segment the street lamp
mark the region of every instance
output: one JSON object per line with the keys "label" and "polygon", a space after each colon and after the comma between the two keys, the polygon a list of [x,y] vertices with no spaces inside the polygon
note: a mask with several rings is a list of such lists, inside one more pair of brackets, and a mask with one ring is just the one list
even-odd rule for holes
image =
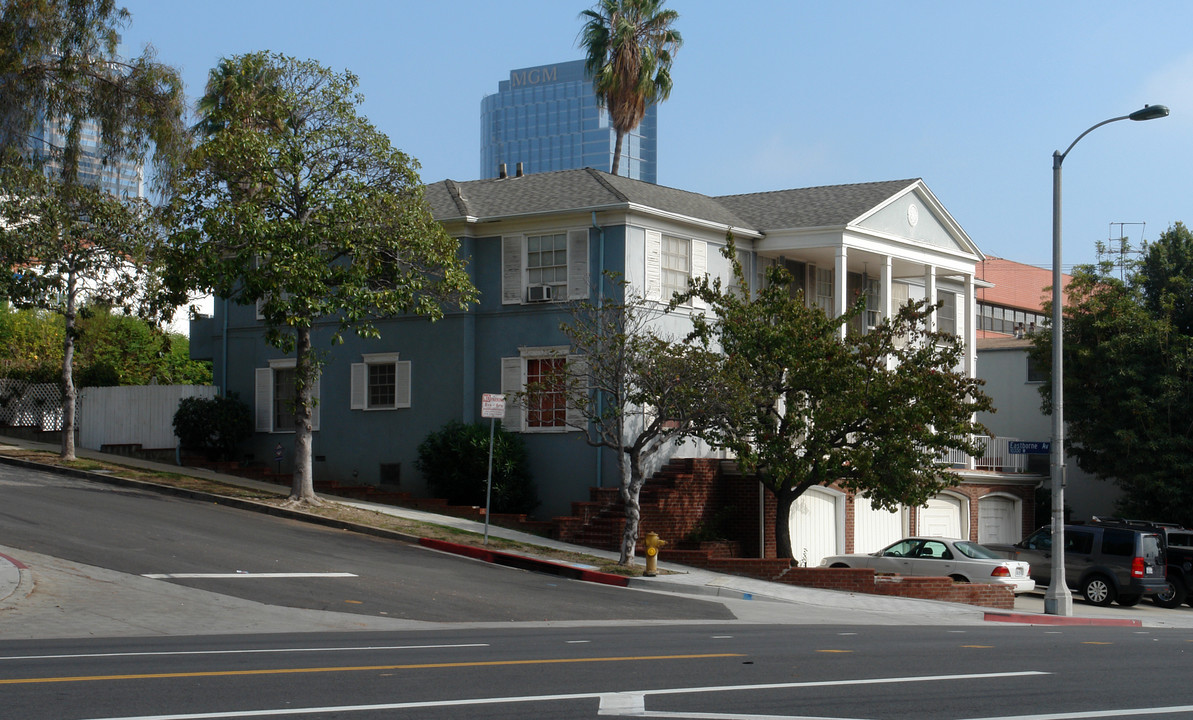
{"label": "street lamp", "polygon": [[1072,598],[1067,586],[1065,569],[1064,504],[1065,466],[1063,400],[1063,328],[1061,242],[1061,169],[1064,159],[1076,144],[1089,133],[1106,124],[1128,119],[1138,121],[1150,120],[1169,116],[1169,109],[1162,105],[1146,105],[1142,108],[1128,115],[1109,119],[1096,124],[1079,135],[1063,153],[1055,151],[1053,155],[1053,234],[1052,325],[1052,415],[1051,470],[1050,474],[1052,505],[1052,564],[1049,588],[1045,596],[1045,614],[1072,616]]}

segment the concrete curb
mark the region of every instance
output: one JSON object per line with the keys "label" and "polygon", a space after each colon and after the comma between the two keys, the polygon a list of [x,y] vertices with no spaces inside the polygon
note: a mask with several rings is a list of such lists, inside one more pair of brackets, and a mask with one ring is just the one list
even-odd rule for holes
{"label": "concrete curb", "polygon": [[526,556],[429,538],[421,538],[418,542],[422,546],[509,567],[561,576],[583,581],[622,587],[629,587],[629,577],[599,571],[588,567],[573,565]]}
{"label": "concrete curb", "polygon": [[12,598],[19,602],[30,595],[34,588],[33,576],[29,568],[20,561],[8,555],[0,553],[0,604]]}
{"label": "concrete curb", "polygon": [[983,619],[988,622],[999,622],[1054,626],[1110,626],[1143,627],[1142,621],[1133,619],[1119,618],[1101,618],[1067,617],[1051,615],[1038,615],[1026,613],[1012,613],[986,612]]}

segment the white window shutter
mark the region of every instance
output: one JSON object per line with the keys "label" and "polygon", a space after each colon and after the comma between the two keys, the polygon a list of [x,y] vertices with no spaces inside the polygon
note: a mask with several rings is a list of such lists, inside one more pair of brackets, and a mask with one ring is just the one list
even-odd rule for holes
{"label": "white window shutter", "polygon": [[396,407],[401,408],[407,408],[411,407],[411,361],[399,361],[395,363],[396,369]]}
{"label": "white window shutter", "polygon": [[582,300],[589,297],[589,238],[587,229],[568,230],[568,247],[567,251],[568,263],[568,300]]}
{"label": "white window shutter", "polygon": [[524,294],[523,285],[523,250],[524,240],[522,235],[502,236],[501,267],[502,289],[502,304],[522,304]]}
{"label": "white window shutter", "polygon": [[367,400],[367,365],[364,363],[354,363],[351,365],[350,378],[350,409],[355,410],[362,410],[366,408]]}
{"label": "white window shutter", "polygon": [[501,392],[506,395],[506,408],[503,423],[504,428],[513,432],[523,432],[523,419],[524,415],[521,401],[513,395],[522,391],[525,385],[523,374],[524,363],[521,357],[506,357],[501,359]]}
{"label": "white window shutter", "polygon": [[[586,358],[581,355],[568,355],[566,360],[568,369],[569,381],[569,390],[576,392],[582,391],[587,392],[588,386],[588,376],[589,366]],[[586,425],[584,413],[580,408],[569,402],[566,411],[566,421],[569,430],[579,431],[585,429]]]}
{"label": "white window shutter", "polygon": [[646,238],[645,257],[645,281],[646,285],[645,292],[646,299],[658,301],[662,299],[662,233],[658,231],[647,230],[645,234]]}
{"label": "white window shutter", "polygon": [[[690,281],[695,282],[707,278],[707,244],[705,241],[693,239],[690,244],[691,252],[691,268]],[[699,308],[707,307],[703,300],[698,297],[694,297],[692,302],[693,306]]]}
{"label": "white window shutter", "polygon": [[260,432],[272,432],[272,407],[273,373],[271,368],[255,368],[255,431]]}

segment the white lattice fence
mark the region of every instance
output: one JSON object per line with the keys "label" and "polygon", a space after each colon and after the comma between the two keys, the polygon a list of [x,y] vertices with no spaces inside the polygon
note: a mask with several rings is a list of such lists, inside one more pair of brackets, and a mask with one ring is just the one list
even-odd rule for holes
{"label": "white lattice fence", "polygon": [[62,427],[61,392],[57,384],[36,384],[18,380],[0,379],[0,426],[33,428],[43,431],[60,431]]}

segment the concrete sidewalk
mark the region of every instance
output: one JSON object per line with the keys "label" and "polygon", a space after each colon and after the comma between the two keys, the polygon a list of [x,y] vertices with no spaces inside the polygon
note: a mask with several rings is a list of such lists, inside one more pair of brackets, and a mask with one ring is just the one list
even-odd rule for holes
{"label": "concrete sidewalk", "polygon": [[[1017,597],[1015,611],[997,611],[950,603],[804,588],[665,563],[665,550],[659,567],[675,573],[651,578],[630,578],[602,573],[594,567],[539,558],[530,553],[484,553],[484,548],[434,541],[433,549],[455,552],[488,561],[641,590],[703,595],[728,604],[740,619],[755,622],[854,624],[960,625],[996,620],[1035,624],[1094,624],[1160,627],[1193,627],[1193,609],[1184,607],[1165,611],[1146,602],[1132,608],[1090,606],[1080,601],[1074,602],[1074,618],[1060,618],[1043,614],[1043,592]],[[22,604],[29,604],[32,587],[47,575],[63,581],[73,574],[75,580],[104,576],[103,583],[115,582],[101,568],[81,568],[56,559],[41,557],[3,546],[3,535],[0,531],[0,609],[6,618],[19,613]],[[289,493],[286,487],[218,473],[205,469],[177,466],[79,449],[77,457],[148,470],[185,475],[281,496]],[[322,495],[328,501],[385,514],[481,534],[483,523],[411,509]],[[617,553],[568,544],[505,528],[490,526],[488,535],[534,546],[557,549],[615,560]],[[142,486],[146,483],[128,481],[98,473],[64,469],[0,456],[0,462],[67,474],[92,481]],[[312,521],[324,521],[318,517],[249,501],[221,498],[220,502]],[[332,627],[388,626],[395,622],[350,615],[344,618],[324,618]],[[0,454],[4,446],[58,452],[58,446],[0,436]],[[134,590],[160,594],[162,582],[135,578]],[[149,484],[148,489],[214,499],[205,494]],[[116,603],[124,616],[135,598],[125,596]],[[228,601],[221,596],[203,598],[204,605],[221,606]],[[421,538],[386,532],[390,537],[418,543]],[[202,592],[170,585],[180,594]],[[261,621],[253,625],[254,629],[266,631]],[[154,624],[150,634],[165,631]],[[212,625],[201,623],[206,633]]]}

